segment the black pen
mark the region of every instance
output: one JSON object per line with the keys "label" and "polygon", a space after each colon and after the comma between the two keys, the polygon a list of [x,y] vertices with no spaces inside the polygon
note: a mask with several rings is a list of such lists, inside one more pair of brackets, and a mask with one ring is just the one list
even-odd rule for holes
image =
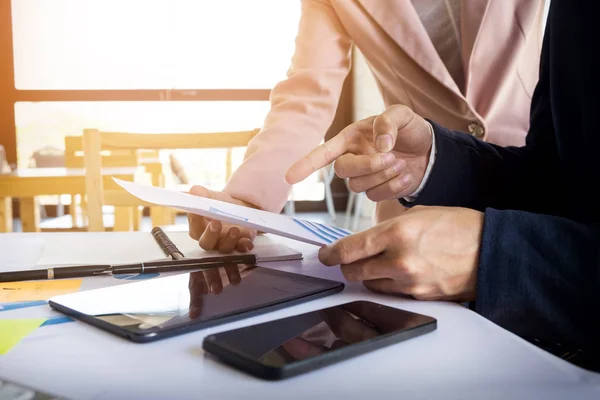
{"label": "black pen", "polygon": [[245,264],[254,265],[257,261],[256,256],[252,254],[246,255],[239,255],[212,257],[180,259],[176,260],[164,260],[144,262],[129,264],[103,265],[89,265],[49,268],[44,269],[23,271],[0,272],[0,282],[8,282],[32,280],[46,280],[70,278],[113,275],[120,274],[142,274],[160,272],[170,272],[192,270],[200,270],[220,267],[232,264]]}

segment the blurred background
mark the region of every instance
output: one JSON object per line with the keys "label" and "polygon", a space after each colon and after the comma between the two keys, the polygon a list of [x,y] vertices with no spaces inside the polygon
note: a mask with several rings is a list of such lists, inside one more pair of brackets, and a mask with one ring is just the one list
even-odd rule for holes
{"label": "blurred background", "polygon": [[[51,0],[6,0],[0,4],[0,143],[4,149],[4,173],[20,169],[64,166],[65,136],[82,135],[83,128],[94,128],[107,131],[155,133],[176,132],[218,132],[260,128],[269,109],[269,92],[276,83],[285,78],[294,50],[294,41],[300,14],[300,0]],[[372,205],[368,200],[348,205],[349,193],[343,182],[336,178],[329,183],[320,172],[295,187],[285,212],[309,214],[314,218],[348,227],[352,216],[358,229],[370,226]],[[372,76],[359,52],[355,51],[352,71],[346,82],[336,117],[326,136],[331,137],[351,122],[382,111],[383,103]],[[225,149],[160,151],[160,159],[167,163],[175,159],[188,178],[187,184],[201,184],[219,191],[226,182],[225,162],[228,155]],[[42,221],[61,217],[69,207],[72,196],[40,196]],[[245,148],[234,148],[229,155],[234,170],[242,162]],[[14,198],[12,208],[14,229],[19,230],[19,203]],[[334,209],[324,201],[327,189],[332,194]]]}

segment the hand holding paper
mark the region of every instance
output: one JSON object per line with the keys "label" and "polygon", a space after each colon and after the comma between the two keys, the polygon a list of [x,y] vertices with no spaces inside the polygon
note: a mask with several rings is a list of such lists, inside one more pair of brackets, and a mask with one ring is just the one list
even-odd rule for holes
{"label": "hand holding paper", "polygon": [[[235,250],[242,252],[246,252],[252,250],[254,246],[253,241],[257,234],[256,230],[247,228],[241,228],[227,224],[223,224],[219,221],[210,219],[196,214],[188,214],[189,232],[191,237],[199,242],[197,243],[205,250],[216,250],[222,253],[230,253]],[[236,204],[247,207],[252,207],[250,204],[234,198],[223,192],[212,191],[199,185],[194,185],[190,190],[190,194],[197,196],[213,199],[229,203]]]}
{"label": "hand holding paper", "polygon": [[351,234],[352,232],[344,229],[292,217],[225,202],[152,186],[144,185],[113,178],[116,182],[131,194],[149,203],[175,208],[189,213],[238,225],[253,229],[286,237],[319,246],[326,245]]}

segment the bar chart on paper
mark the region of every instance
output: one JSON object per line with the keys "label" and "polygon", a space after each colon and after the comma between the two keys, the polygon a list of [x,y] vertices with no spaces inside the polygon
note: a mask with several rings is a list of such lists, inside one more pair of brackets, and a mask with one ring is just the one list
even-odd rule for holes
{"label": "bar chart on paper", "polygon": [[113,178],[116,182],[131,194],[147,202],[159,205],[178,209],[186,212],[251,228],[319,246],[327,245],[343,237],[350,235],[351,231],[332,226],[291,217],[286,215],[251,208],[207,198],[196,196],[190,194],[132,182],[125,181]]}
{"label": "bar chart on paper", "polygon": [[311,221],[294,218],[292,218],[296,223],[306,230],[312,233],[316,236],[320,238],[328,244],[351,234],[351,232],[337,227],[323,224]]}

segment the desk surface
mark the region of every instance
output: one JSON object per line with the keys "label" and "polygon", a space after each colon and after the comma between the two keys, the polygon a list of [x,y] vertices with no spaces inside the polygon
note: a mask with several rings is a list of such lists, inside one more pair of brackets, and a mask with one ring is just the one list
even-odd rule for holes
{"label": "desk surface", "polygon": [[[600,398],[600,375],[580,369],[541,350],[457,304],[438,302],[424,302],[373,294],[359,284],[347,284],[346,289],[339,294],[282,310],[148,344],[135,344],[80,322],[76,322],[39,328],[4,356],[0,356],[0,376],[70,398],[85,399],[184,399],[201,398],[205,399],[278,398],[292,399],[327,398],[362,399],[367,398],[442,399],[532,399],[596,399]],[[202,340],[207,334],[313,310],[358,299],[366,299],[432,316],[438,319],[438,331],[307,374],[279,382],[262,381],[218,363],[202,351]],[[91,261],[128,261],[133,258],[148,259],[161,257],[161,253],[148,233],[134,232],[103,233],[9,234],[0,235],[0,241],[19,243],[18,247],[37,247],[38,255],[29,253],[27,262],[43,262],[49,255],[56,262],[57,250],[66,246],[88,254]],[[275,238],[306,255],[303,261],[267,263],[263,266],[343,281],[339,268],[324,267],[317,260],[315,247],[284,239]],[[0,318],[32,318],[58,314],[45,306],[0,312]],[[82,289],[120,284],[124,281],[108,277],[84,279]],[[196,244],[183,233],[169,232],[184,253],[196,248]],[[73,259],[64,253],[62,262],[67,263]]]}

